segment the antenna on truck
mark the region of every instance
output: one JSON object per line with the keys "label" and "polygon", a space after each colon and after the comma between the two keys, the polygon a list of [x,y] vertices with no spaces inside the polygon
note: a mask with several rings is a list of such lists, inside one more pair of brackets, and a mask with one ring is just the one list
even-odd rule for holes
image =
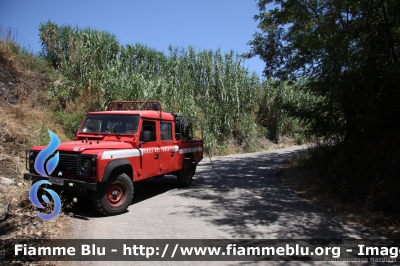
{"label": "antenna on truck", "polygon": [[146,103],[150,96],[150,94],[145,100],[142,105],[138,108],[138,112],[140,110],[142,106]]}

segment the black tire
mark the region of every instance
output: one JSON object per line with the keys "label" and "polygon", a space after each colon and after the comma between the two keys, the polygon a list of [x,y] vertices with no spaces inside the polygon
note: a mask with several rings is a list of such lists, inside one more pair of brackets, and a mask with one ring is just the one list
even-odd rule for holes
{"label": "black tire", "polygon": [[128,207],[132,202],[134,190],[132,182],[128,175],[123,173],[115,177],[108,180],[104,183],[100,184],[98,190],[94,191],[93,196],[93,203],[97,211],[105,215],[115,215],[123,213]]}
{"label": "black tire", "polygon": [[182,169],[179,170],[177,174],[177,177],[178,187],[182,188],[190,186],[191,182],[192,182],[193,172],[192,167],[192,163],[189,159],[185,159],[183,162]]}

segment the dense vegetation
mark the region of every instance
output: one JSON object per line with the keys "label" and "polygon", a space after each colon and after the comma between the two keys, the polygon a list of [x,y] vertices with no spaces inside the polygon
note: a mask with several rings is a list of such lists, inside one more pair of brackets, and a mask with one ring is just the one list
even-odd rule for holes
{"label": "dense vegetation", "polygon": [[[315,182],[321,182],[321,186],[347,200],[362,202],[361,208],[387,212],[397,215],[400,203],[396,198],[400,191],[400,143],[399,139],[400,127],[396,119],[400,114],[400,15],[400,2],[395,0],[382,0],[345,1],[337,0],[315,1],[279,0],[275,1],[261,0],[258,3],[260,13],[254,17],[259,23],[259,30],[250,42],[252,49],[248,56],[260,56],[266,63],[264,73],[278,82],[295,82],[297,90],[314,99],[306,104],[299,105],[283,103],[282,107],[286,113],[306,123],[311,133],[325,138],[326,142],[311,153],[311,159],[304,164],[319,171]],[[274,9],[267,12],[267,5],[272,3]]]}
{"label": "dense vegetation", "polygon": [[[109,33],[95,30],[74,28],[67,25],[60,26],[49,22],[40,25],[40,37],[42,44],[42,54],[55,69],[49,95],[52,100],[56,101],[59,120],[71,134],[75,131],[84,111],[103,110],[111,100],[160,100],[165,110],[198,117],[203,120],[204,137],[207,145],[214,153],[225,149],[229,141],[241,149],[248,151],[261,149],[254,144],[258,138],[267,137],[277,141],[281,134],[297,137],[300,142],[304,140],[300,124],[294,119],[289,118],[279,111],[284,94],[278,93],[283,87],[287,93],[294,93],[291,87],[271,82],[261,82],[258,76],[250,73],[242,65],[242,58],[233,52],[223,54],[219,51],[198,51],[192,47],[185,48],[169,47],[167,55],[163,53],[139,44],[131,45],[120,45],[115,36]],[[266,100],[270,101],[268,105],[264,104]]]}
{"label": "dense vegetation", "polygon": [[[21,85],[7,98],[9,103],[22,103],[34,108],[30,114],[22,107],[4,107],[1,116],[2,134],[9,143],[6,154],[16,151],[14,160],[23,168],[23,155],[16,154],[32,144],[47,144],[45,128],[58,126],[53,120],[62,125],[65,133],[71,138],[86,111],[101,110],[112,100],[160,100],[166,110],[199,117],[203,120],[205,141],[212,154],[239,151],[254,151],[262,148],[257,140],[265,137],[276,142],[283,135],[294,137],[299,144],[313,136],[324,139],[296,164],[311,170],[310,179],[320,190],[346,202],[357,202],[360,209],[384,216],[388,214],[396,217],[391,221],[398,221],[400,204],[396,197],[400,191],[400,125],[396,122],[400,112],[400,15],[400,2],[393,0],[346,0],[307,1],[287,0],[258,0],[260,13],[254,17],[259,23],[259,30],[250,42],[251,50],[245,57],[258,56],[265,61],[265,81],[242,66],[243,57],[232,52],[224,54],[219,51],[200,51],[193,48],[169,47],[167,54],[139,44],[121,45],[113,34],[101,31],[62,26],[49,22],[40,24],[41,56],[32,56],[10,40],[0,40],[0,63],[12,70],[10,75],[23,77],[12,82]],[[237,150],[227,150],[227,146],[233,143]],[[51,108],[55,115],[47,115],[47,108]],[[266,11],[272,2],[274,10]],[[22,124],[13,123],[14,116]],[[58,130],[64,141],[65,136]],[[51,124],[43,124],[44,119]],[[10,174],[17,170],[9,169]]]}

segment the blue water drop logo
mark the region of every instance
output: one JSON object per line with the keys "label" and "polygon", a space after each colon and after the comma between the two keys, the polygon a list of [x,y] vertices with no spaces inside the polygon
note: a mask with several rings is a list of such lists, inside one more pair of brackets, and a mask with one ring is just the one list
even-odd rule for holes
{"label": "blue water drop logo", "polygon": [[[36,172],[45,177],[53,172],[57,166],[59,161],[59,151],[51,158],[47,162],[46,166],[47,174],[44,168],[46,159],[54,153],[57,149],[61,143],[58,137],[52,131],[48,130],[50,138],[50,142],[48,146],[41,151],[37,156],[34,165]],[[41,219],[45,220],[49,220],[54,218],[60,213],[61,209],[61,201],[59,195],[54,191],[50,189],[44,188],[51,196],[54,202],[54,210],[52,213],[48,214],[37,212],[36,213]],[[31,188],[29,192],[29,198],[33,205],[39,208],[43,209],[44,207],[40,202],[37,196],[38,188],[39,190],[40,185],[45,184],[52,185],[48,180],[42,180],[35,183]],[[49,198],[43,194],[42,199],[45,203],[49,204],[50,202]]]}
{"label": "blue water drop logo", "polygon": [[[34,166],[36,172],[45,177],[47,177],[47,175],[44,169],[45,160],[55,151],[56,151],[60,144],[61,143],[59,138],[52,131],[48,130],[50,138],[50,142],[48,146],[40,152],[39,153],[36,158]],[[46,165],[46,170],[49,175],[53,172],[57,165],[59,161],[59,152],[57,152],[53,158],[49,159],[49,160]]]}

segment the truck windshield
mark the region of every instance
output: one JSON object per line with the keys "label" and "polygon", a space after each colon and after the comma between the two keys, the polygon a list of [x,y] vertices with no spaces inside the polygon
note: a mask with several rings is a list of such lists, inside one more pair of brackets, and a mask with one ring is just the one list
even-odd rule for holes
{"label": "truck windshield", "polygon": [[100,133],[123,134],[132,134],[136,133],[138,127],[139,119],[139,115],[109,114],[88,114],[85,118],[84,122],[81,127],[79,131],[86,133]]}

